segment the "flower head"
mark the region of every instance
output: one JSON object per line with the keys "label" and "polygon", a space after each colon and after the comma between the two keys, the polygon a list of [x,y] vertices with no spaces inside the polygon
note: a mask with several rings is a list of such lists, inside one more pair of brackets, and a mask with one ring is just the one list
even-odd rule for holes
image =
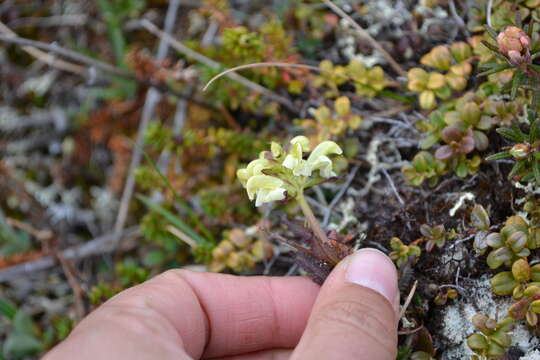
{"label": "flower head", "polygon": [[531,45],[531,40],[529,36],[521,29],[517,27],[513,26],[509,26],[497,36],[497,43],[500,51],[503,55],[507,56],[512,60],[518,62],[522,61],[525,55],[527,55]]}
{"label": "flower head", "polygon": [[[342,150],[335,142],[327,141],[321,143],[305,158],[310,149],[309,140],[306,136],[297,136],[290,141],[291,145],[287,152],[280,145],[275,142],[271,144],[271,151],[262,152],[258,159],[252,161],[244,168],[237,171],[238,178],[247,191],[250,200],[256,199],[256,207],[267,202],[285,199],[287,195],[293,197],[300,193],[307,187],[336,175],[333,169],[333,162],[330,156],[336,154],[342,154]],[[313,175],[316,170],[320,171],[318,175]]]}

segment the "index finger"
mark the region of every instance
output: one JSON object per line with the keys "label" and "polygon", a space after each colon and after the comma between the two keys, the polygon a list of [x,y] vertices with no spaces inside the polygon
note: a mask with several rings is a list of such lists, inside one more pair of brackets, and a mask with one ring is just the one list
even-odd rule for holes
{"label": "index finger", "polygon": [[171,270],[145,283],[121,293],[102,306],[117,306],[121,303],[125,306],[148,307],[159,313],[172,324],[180,336],[187,353],[194,358],[205,357],[216,357],[240,354],[272,348],[292,348],[297,344],[305,327],[319,288],[307,278],[299,277],[243,277],[219,274],[193,272],[182,270]]}

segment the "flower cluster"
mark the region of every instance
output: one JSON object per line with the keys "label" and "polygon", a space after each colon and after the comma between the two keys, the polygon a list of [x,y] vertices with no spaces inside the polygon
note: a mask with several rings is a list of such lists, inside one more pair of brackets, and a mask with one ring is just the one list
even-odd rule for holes
{"label": "flower cluster", "polygon": [[297,136],[290,141],[291,145],[287,153],[278,143],[272,142],[270,151],[262,151],[259,158],[249,163],[247,167],[237,171],[237,177],[246,189],[250,200],[256,200],[256,207],[269,202],[283,200],[288,196],[295,197],[308,187],[319,183],[325,180],[337,176],[333,169],[333,161],[330,156],[342,154],[342,150],[334,141],[325,141],[316,146],[311,153],[307,155],[310,150],[309,139],[304,136]]}

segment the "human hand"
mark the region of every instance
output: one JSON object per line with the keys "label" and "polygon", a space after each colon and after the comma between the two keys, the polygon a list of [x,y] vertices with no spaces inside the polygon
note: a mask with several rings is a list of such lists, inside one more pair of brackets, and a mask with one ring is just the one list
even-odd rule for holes
{"label": "human hand", "polygon": [[399,295],[396,270],[390,259],[376,250],[363,249],[348,257],[338,264],[321,288],[305,277],[244,277],[179,270],[170,270],[138,286],[126,290],[109,300],[83,320],[73,331],[68,338],[45,356],[44,360],[84,359],[158,359],[162,360],[205,359],[211,358],[244,360],[257,359],[349,359],[394,360],[396,356]]}

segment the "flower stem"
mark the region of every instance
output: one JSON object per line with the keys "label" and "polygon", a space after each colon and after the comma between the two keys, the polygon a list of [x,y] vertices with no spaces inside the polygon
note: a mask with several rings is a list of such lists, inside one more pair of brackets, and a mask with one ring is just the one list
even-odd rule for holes
{"label": "flower stem", "polygon": [[317,220],[305,198],[302,191],[300,191],[296,198],[310,226],[315,234],[320,240],[322,242],[328,244],[329,241],[326,235],[322,229],[318,220]]}

